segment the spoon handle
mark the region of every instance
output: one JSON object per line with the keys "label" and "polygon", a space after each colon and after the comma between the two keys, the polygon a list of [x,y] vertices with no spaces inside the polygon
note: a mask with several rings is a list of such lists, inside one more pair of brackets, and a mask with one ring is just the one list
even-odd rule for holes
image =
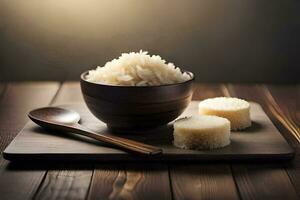
{"label": "spoon handle", "polygon": [[88,137],[95,139],[99,141],[114,145],[133,152],[149,155],[153,155],[160,154],[162,153],[162,149],[154,146],[149,145],[139,142],[115,136],[107,135],[102,135],[94,132],[79,124],[77,124],[72,126],[68,126],[68,128],[70,128],[72,132]]}

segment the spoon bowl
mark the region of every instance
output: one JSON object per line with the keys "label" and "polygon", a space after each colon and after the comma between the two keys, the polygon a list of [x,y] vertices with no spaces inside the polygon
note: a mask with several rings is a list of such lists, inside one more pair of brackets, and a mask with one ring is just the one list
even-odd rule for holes
{"label": "spoon bowl", "polygon": [[37,119],[45,121],[57,123],[62,124],[69,124],[69,125],[78,123],[80,119],[80,115],[76,112],[75,111],[62,108],[58,107],[43,107],[45,108],[41,108],[31,111],[28,116],[32,119]]}

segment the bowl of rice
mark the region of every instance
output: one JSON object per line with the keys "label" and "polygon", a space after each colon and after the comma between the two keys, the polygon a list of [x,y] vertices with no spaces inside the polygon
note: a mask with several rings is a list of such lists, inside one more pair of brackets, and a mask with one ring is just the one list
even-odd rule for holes
{"label": "bowl of rice", "polygon": [[178,117],[188,106],[192,98],[194,77],[193,73],[186,71],[182,71],[172,63],[168,63],[159,56],[155,55],[150,56],[144,50],[139,52],[123,53],[119,58],[108,62],[104,66],[84,72],[81,76],[81,88],[85,103],[94,116],[107,124],[108,128],[118,131],[122,131],[146,129],[150,129],[165,125]]}

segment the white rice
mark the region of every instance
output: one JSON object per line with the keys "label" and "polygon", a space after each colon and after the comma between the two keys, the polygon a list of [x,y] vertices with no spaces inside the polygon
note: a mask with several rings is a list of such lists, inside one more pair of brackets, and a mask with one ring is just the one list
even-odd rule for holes
{"label": "white rice", "polygon": [[178,83],[186,81],[192,78],[190,75],[184,72],[182,74],[181,70],[172,63],[168,63],[159,56],[157,55],[148,56],[148,52],[140,50],[140,52],[123,53],[119,58],[108,62],[102,67],[98,66],[95,70],[90,70],[86,77],[87,81],[92,82],[111,85],[128,86],[150,86],[170,84]]}

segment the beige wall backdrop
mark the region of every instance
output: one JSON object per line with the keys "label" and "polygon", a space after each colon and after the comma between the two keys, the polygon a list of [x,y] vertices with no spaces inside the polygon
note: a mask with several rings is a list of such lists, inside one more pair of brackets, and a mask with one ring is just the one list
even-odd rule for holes
{"label": "beige wall backdrop", "polygon": [[101,65],[124,52],[146,50],[153,54],[159,54],[168,61],[172,62],[184,69],[192,71],[197,75],[197,81],[206,82],[298,82],[300,63],[300,1],[295,0],[148,0],[27,0],[0,0],[0,80],[58,80],[69,79],[78,80],[79,74],[83,71]]}

